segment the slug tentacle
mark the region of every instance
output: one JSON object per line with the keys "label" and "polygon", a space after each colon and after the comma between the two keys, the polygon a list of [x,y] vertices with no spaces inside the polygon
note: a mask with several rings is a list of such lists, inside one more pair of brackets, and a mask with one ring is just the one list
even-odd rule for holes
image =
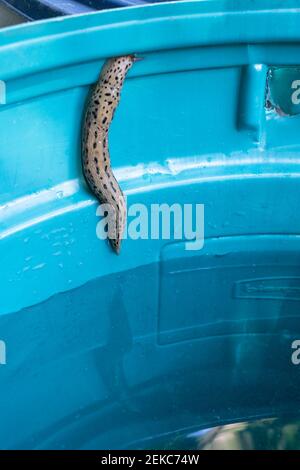
{"label": "slug tentacle", "polygon": [[109,128],[120,100],[120,95],[122,87],[128,71],[136,60],[135,55],[127,55],[108,60],[103,67],[98,81],[93,91],[90,95],[84,120],[82,147],[82,159],[84,176],[91,190],[102,204],[109,204],[111,208],[110,215],[113,219],[110,225],[114,228],[108,232],[108,237],[112,247],[116,253],[120,252],[121,242],[126,222],[126,206],[123,193],[112,171],[111,166],[108,142],[108,138]]}

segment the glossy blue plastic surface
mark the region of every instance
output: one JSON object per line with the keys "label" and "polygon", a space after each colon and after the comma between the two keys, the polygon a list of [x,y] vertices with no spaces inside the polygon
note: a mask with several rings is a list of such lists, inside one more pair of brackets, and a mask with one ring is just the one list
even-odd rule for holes
{"label": "glossy blue plastic surface", "polygon": [[[0,366],[0,448],[117,448],[146,447],[152,439],[161,440],[181,429],[191,432],[206,426],[299,410],[299,367],[291,363],[291,342],[300,337],[300,139],[300,116],[284,117],[265,109],[265,91],[268,66],[300,64],[300,12],[295,1],[244,0],[238,7],[235,1],[182,2],[123,9],[42,22],[0,31],[0,79],[6,82],[7,103],[0,106],[0,244],[1,276],[0,339],[6,342],[8,364]],[[111,160],[129,203],[200,203],[205,205],[205,245],[201,251],[185,251],[183,242],[170,243],[165,240],[124,240],[121,255],[117,257],[104,242],[96,238],[97,203],[86,187],[81,171],[80,137],[83,108],[88,92],[106,58],[134,52],[145,59],[135,64],[127,77],[110,134]]]}

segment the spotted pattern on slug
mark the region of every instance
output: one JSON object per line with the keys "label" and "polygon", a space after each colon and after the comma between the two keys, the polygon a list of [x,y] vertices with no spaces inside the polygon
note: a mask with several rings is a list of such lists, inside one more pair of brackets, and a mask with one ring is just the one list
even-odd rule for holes
{"label": "spotted pattern on slug", "polygon": [[119,57],[110,59],[104,64],[98,81],[88,100],[87,108],[84,120],[82,147],[82,159],[84,175],[89,186],[92,191],[101,203],[109,204],[114,215],[113,226],[113,230],[109,235],[109,240],[113,249],[116,253],[120,253],[120,246],[126,222],[126,208],[124,196],[120,187],[112,171],[108,143],[108,134],[110,125],[114,116],[115,111],[119,103],[121,90],[128,71],[132,66],[136,59],[133,55]]}

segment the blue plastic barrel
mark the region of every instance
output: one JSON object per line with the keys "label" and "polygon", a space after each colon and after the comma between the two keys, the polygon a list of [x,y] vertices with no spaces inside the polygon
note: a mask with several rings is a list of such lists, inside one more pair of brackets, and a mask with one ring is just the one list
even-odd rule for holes
{"label": "blue plastic barrel", "polygon": [[159,3],[163,0],[0,0],[0,2],[6,5],[25,18],[31,20],[35,20],[65,15],[81,14],[99,10],[116,8],[148,4],[151,3]]}
{"label": "blue plastic barrel", "polygon": [[[180,2],[119,9],[25,24],[0,31],[0,182],[0,448],[176,448],[178,435],[195,436],[206,428],[240,420],[296,414],[299,407],[300,374],[294,354],[300,337],[300,119],[296,84],[300,42],[300,11],[296,0],[249,0]],[[110,130],[110,149],[114,172],[127,198],[129,223],[133,216],[129,209],[136,203],[150,211],[154,204],[204,205],[204,246],[196,250],[186,250],[187,237],[177,240],[160,237],[126,238],[117,257],[106,242],[98,238],[98,203],[87,187],[81,171],[81,125],[86,98],[106,59],[133,53],[144,59],[135,63],[125,80],[121,101]],[[294,100],[292,110],[281,103],[286,96]],[[293,73],[280,73],[285,67]]]}

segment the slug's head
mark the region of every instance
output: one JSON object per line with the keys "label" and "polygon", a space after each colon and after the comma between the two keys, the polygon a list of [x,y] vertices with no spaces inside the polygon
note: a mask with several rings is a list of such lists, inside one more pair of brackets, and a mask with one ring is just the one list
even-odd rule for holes
{"label": "slug's head", "polygon": [[113,249],[115,253],[119,255],[120,254],[121,244],[121,239],[119,238],[115,238],[117,239],[111,239],[109,240],[112,248]]}
{"label": "slug's head", "polygon": [[109,85],[113,87],[121,87],[125,79],[127,73],[134,63],[135,62],[140,59],[131,54],[132,55],[127,55],[114,58],[107,61],[104,66],[101,72],[101,78],[105,84]]}
{"label": "slug's head", "polygon": [[[121,192],[122,197],[120,197],[119,205],[111,203],[110,208],[111,214],[110,223],[108,226],[108,238],[112,248],[116,254],[120,254],[121,244],[125,228],[126,220],[126,209],[124,206],[124,200]],[[120,207],[122,207],[123,211],[120,211]]]}

